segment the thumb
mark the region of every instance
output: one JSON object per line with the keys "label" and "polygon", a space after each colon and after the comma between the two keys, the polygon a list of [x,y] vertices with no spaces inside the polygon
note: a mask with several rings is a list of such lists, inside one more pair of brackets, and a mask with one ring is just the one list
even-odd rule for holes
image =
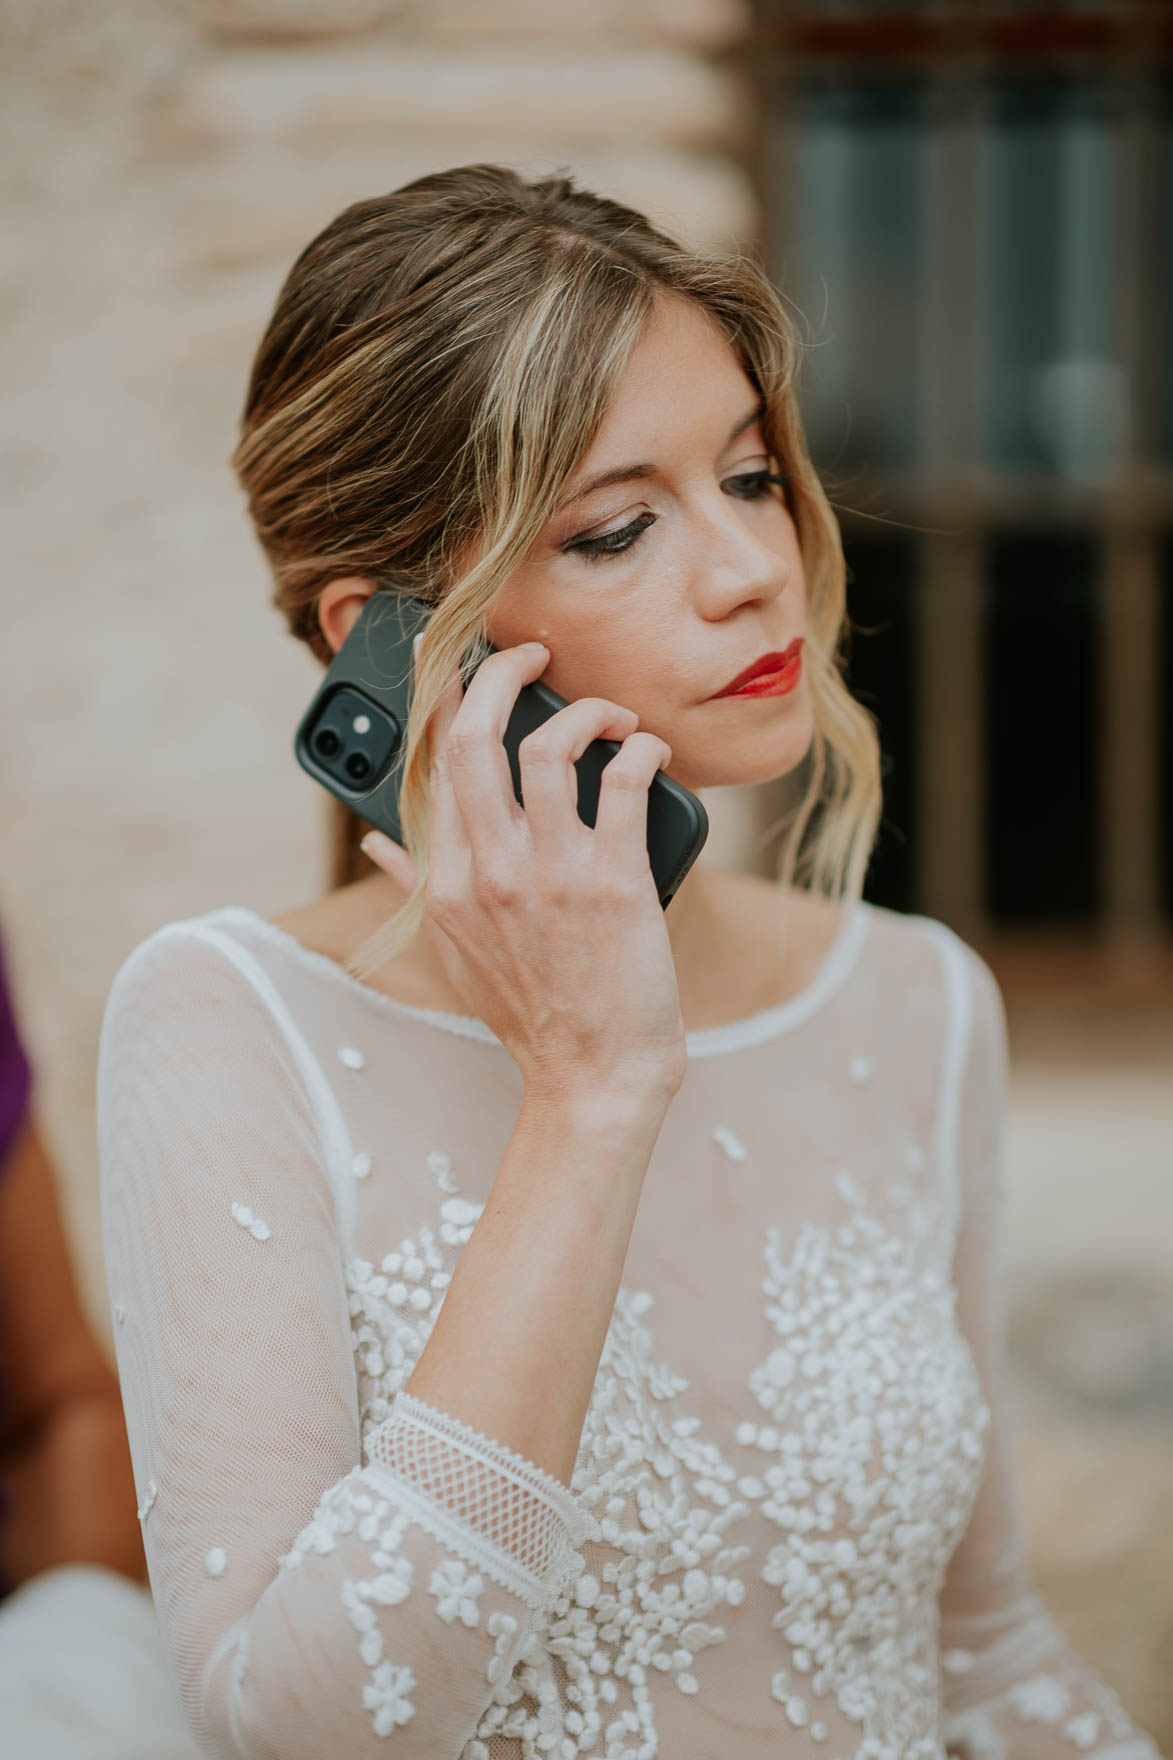
{"label": "thumb", "polygon": [[418,875],[415,863],[405,849],[384,833],[372,828],[361,840],[359,846],[367,856],[409,894],[413,893],[418,883]]}

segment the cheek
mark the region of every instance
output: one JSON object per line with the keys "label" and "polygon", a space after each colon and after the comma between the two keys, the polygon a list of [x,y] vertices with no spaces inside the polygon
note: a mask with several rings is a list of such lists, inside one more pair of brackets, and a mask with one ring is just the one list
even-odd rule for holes
{"label": "cheek", "polygon": [[660,618],[650,612],[639,617],[618,618],[613,607],[600,608],[589,615],[560,620],[559,630],[551,633],[552,658],[542,678],[568,702],[584,696],[600,697],[636,712],[643,729],[659,732],[680,712],[680,672],[674,672],[672,655],[680,646],[678,626],[673,636],[670,618]]}
{"label": "cheek", "polygon": [[506,649],[534,639],[547,640],[550,633],[541,594],[521,590],[518,581],[514,578],[499,595],[487,620],[488,638],[496,649]]}
{"label": "cheek", "polygon": [[550,686],[569,701],[586,696],[603,697],[641,713],[640,700],[646,693],[647,664],[639,657],[646,652],[646,636],[624,645],[617,643],[612,632],[600,630],[600,618],[587,621],[576,619],[564,627],[558,637],[551,636],[552,659],[543,676]]}

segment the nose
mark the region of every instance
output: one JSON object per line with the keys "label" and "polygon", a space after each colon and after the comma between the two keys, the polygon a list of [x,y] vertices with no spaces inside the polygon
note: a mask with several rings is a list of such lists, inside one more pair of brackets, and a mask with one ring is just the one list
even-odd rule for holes
{"label": "nose", "polygon": [[[697,578],[707,614],[718,618],[744,599],[770,600],[784,591],[792,576],[793,564],[778,546],[777,521],[771,521],[773,542],[766,540],[764,519],[757,531],[733,498],[719,492],[719,506],[709,506],[697,561]],[[759,512],[749,503],[751,513]]]}

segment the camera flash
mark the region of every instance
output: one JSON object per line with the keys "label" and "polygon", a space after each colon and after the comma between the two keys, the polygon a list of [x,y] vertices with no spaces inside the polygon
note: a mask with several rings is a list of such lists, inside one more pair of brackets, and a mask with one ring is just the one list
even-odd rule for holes
{"label": "camera flash", "polygon": [[354,731],[358,734],[364,734],[370,730],[371,724],[370,717],[364,713],[355,716],[352,723]]}

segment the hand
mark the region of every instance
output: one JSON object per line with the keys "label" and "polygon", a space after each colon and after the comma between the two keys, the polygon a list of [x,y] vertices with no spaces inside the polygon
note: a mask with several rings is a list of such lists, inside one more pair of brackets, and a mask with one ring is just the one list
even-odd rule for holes
{"label": "hand", "polygon": [[[635,713],[603,698],[587,697],[570,703],[521,740],[518,754],[525,808],[517,804],[503,737],[520,688],[542,674],[549,650],[525,645],[496,651],[484,658],[465,692],[455,668],[426,731],[432,790],[425,916],[453,987],[507,1047],[530,1087],[556,1097],[595,1096],[600,1088],[675,1093],[688,1064],[672,949],[647,854],[647,792],[657,770],[671,761],[670,747],[638,727]],[[575,762],[599,736],[622,742],[603,772],[595,827],[578,817]],[[419,884],[415,864],[400,846],[378,832],[364,846],[371,858],[409,892]]]}

